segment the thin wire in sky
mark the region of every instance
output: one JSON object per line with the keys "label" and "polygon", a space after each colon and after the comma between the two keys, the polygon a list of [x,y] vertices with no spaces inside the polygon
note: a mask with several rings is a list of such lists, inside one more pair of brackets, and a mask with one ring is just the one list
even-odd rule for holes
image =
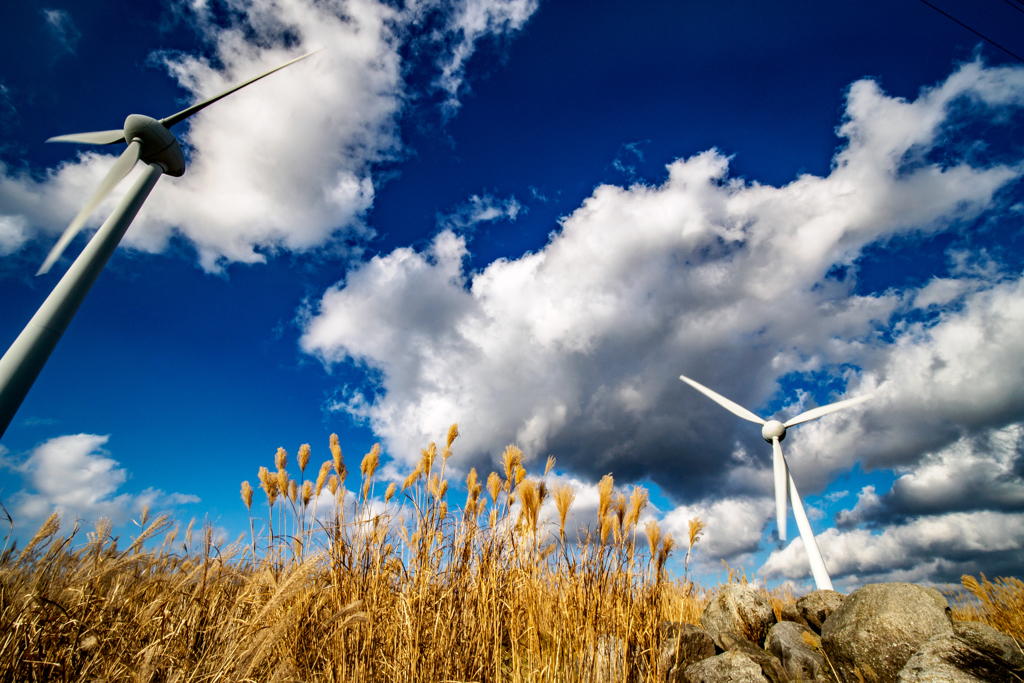
{"label": "thin wire in sky", "polygon": [[1019,61],[1024,62],[1024,58],[1022,58],[997,43],[949,14],[940,9],[926,0],[921,0],[922,2],[973,33],[1003,51],[1015,58]]}
{"label": "thin wire in sky", "polygon": [[1024,13],[1024,7],[1020,6],[1020,3],[1011,2],[1011,0],[1004,0],[1005,2],[1018,11]]}

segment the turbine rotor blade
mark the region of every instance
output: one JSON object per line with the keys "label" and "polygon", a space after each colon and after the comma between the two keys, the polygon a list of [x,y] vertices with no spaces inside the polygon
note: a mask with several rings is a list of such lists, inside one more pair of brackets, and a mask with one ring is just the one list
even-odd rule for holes
{"label": "turbine rotor blade", "polygon": [[789,491],[793,504],[794,515],[804,544],[813,577],[818,590],[833,590],[833,586],[805,512],[803,505],[791,474],[788,474]]}
{"label": "turbine rotor blade", "polygon": [[79,143],[103,145],[125,142],[125,134],[123,130],[115,130],[101,131],[62,135],[49,138],[45,142],[60,142]]}
{"label": "turbine rotor blade", "polygon": [[690,378],[680,375],[680,379],[709,398],[739,417],[761,425],[765,424],[765,420],[748,410]]}
{"label": "turbine rotor blade", "polygon": [[140,157],[141,144],[137,141],[132,141],[121,155],[101,182],[99,186],[69,225],[49,253],[38,271],[37,276],[47,273],[60,256],[64,250],[81,229],[87,219],[96,208],[110,192],[132,169]]}
{"label": "turbine rotor blade", "polygon": [[787,428],[801,423],[816,419],[823,416],[843,409],[869,400],[875,397],[872,394],[862,396],[838,402],[806,411],[800,414],[784,423]]}
{"label": "turbine rotor blade", "polygon": [[213,97],[191,106],[169,117],[159,120],[164,127],[169,128],[186,119],[201,110],[219,100],[271,74],[308,57],[324,49],[320,48],[290,61],[260,75],[250,79],[223,92]]}
{"label": "turbine rotor blade", "polygon": [[778,528],[780,540],[787,541],[787,487],[788,467],[785,461],[779,439],[774,436],[772,440],[773,452],[773,460],[776,506]]}

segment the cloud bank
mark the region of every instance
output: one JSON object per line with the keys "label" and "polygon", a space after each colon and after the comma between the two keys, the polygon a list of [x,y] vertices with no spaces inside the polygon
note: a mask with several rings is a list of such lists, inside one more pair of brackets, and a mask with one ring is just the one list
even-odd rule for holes
{"label": "cloud bank", "polygon": [[[449,116],[457,109],[459,94],[465,91],[464,68],[481,40],[506,37],[521,29],[538,5],[532,0],[421,0],[401,8],[380,0],[259,0],[247,4],[224,2],[224,13],[208,3],[180,3],[177,8],[209,47],[214,59],[170,52],[152,56],[191,95],[182,108],[316,48],[327,48],[316,56],[237,93],[198,114],[174,131],[187,149],[189,166],[182,179],[165,178],[156,188],[124,240],[125,245],[148,252],[162,251],[178,235],[195,247],[201,267],[214,272],[230,262],[257,263],[279,249],[300,252],[365,240],[373,234],[364,219],[375,198],[375,170],[403,155],[398,125],[411,97],[406,77],[414,65],[403,61],[403,54],[419,55],[436,76],[435,87]],[[52,239],[64,228],[113,163],[114,155],[87,150],[36,179],[26,172],[0,167],[0,254],[11,254],[37,235]],[[94,215],[89,227],[98,227],[129,183],[128,178]],[[139,111],[159,118],[175,113]]]}
{"label": "cloud bank", "polygon": [[191,494],[171,493],[149,487],[136,494],[118,492],[128,478],[128,473],[103,447],[110,437],[90,434],[76,434],[52,438],[33,449],[24,460],[15,460],[0,452],[0,467],[21,475],[23,487],[9,497],[11,516],[31,532],[54,511],[61,511],[64,525],[71,525],[77,518],[89,523],[108,517],[115,526],[123,524],[146,507],[165,509],[199,502],[199,498]]}
{"label": "cloud bank", "polygon": [[[784,416],[812,406],[813,396],[779,394],[793,378],[831,377],[840,383],[829,400],[874,391],[877,400],[796,429],[786,442],[787,456],[802,493],[815,493],[859,461],[869,468],[900,469],[908,478],[886,504],[913,524],[937,523],[958,496],[946,496],[946,507],[911,506],[914,483],[935,475],[946,450],[967,437],[983,467],[949,485],[967,490],[1021,468],[1019,456],[992,446],[1024,422],[1024,292],[1019,270],[950,252],[949,275],[918,287],[865,291],[857,278],[864,253],[896,239],[912,241],[1016,216],[1005,199],[1021,179],[1023,160],[988,157],[957,136],[971,124],[999,125],[1024,105],[1024,69],[987,67],[975,60],[912,100],[889,96],[871,79],[852,84],[838,135],[845,140],[827,177],[804,175],[780,188],[728,176],[729,159],[713,149],[671,163],[661,185],[601,186],[562,223],[542,250],[466,272],[467,240],[454,229],[442,229],[426,249],[401,248],[368,260],[303,313],[301,348],[329,365],[350,362],[365,366],[380,382],[364,391],[348,389],[334,407],[369,423],[399,463],[414,463],[419,448],[459,421],[462,465],[488,466],[506,443],[518,443],[531,457],[554,452],[560,464],[589,482],[610,471],[621,482],[651,477],[675,500],[741,523],[743,533],[713,540],[710,528],[704,548],[726,556],[755,551],[772,511],[769,451],[757,433],[678,381],[681,372],[756,410],[782,398]],[[956,523],[974,514],[1016,515],[1019,488],[1015,479]],[[828,532],[838,539],[834,561],[844,574],[866,570],[840,560],[839,546],[854,548],[854,530]],[[765,567],[768,576],[789,576],[779,553]],[[1020,552],[996,542],[990,552]],[[781,553],[803,553],[798,540]],[[679,524],[696,508],[680,508]]]}

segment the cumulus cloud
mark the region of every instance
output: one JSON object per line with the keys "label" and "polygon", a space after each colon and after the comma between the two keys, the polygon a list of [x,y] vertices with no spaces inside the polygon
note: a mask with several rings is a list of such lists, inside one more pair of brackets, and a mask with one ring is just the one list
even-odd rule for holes
{"label": "cumulus cloud", "polygon": [[[673,162],[662,185],[599,186],[538,252],[496,261],[474,273],[465,271],[466,240],[445,229],[422,251],[404,247],[364,262],[302,313],[302,349],[329,365],[351,361],[372,370],[379,382],[365,390],[346,389],[333,407],[369,422],[400,466],[413,464],[419,449],[455,420],[461,424],[461,455],[452,466],[487,466],[508,442],[518,443],[531,458],[551,452],[581,480],[593,481],[611,470],[621,482],[651,477],[682,508],[666,517],[677,526],[697,512],[712,520],[704,550],[725,557],[755,551],[772,514],[770,452],[756,431],[677,380],[683,372],[755,411],[773,400],[789,378],[822,375],[839,379],[840,394],[876,393],[876,400],[793,429],[784,446],[799,489],[811,495],[859,461],[869,468],[903,468],[904,503],[917,480],[936,474],[915,466],[970,434],[976,445],[1024,417],[1024,280],[985,256],[950,253],[950,277],[914,288],[867,292],[858,289],[858,264],[867,247],[955,230],[1006,211],[1002,197],[1022,176],[1021,162],[982,161],[947,144],[966,121],[1004,121],[1006,109],[1024,105],[1024,68],[987,68],[976,60],[912,100],[888,96],[870,79],[852,84],[839,133],[845,140],[827,177],[804,175],[781,188],[729,177],[727,158],[714,149]],[[811,394],[798,392],[781,409],[784,417],[814,406]],[[1008,456],[976,474],[975,485],[1004,475]],[[1011,481],[993,506],[1007,506],[1017,490]]]}
{"label": "cumulus cloud", "polygon": [[[1021,558],[1024,554],[1024,514],[985,511],[921,517],[907,523],[890,526],[879,534],[863,529],[844,531],[833,528],[815,537],[832,578],[842,577],[842,584],[854,586],[865,583],[891,581],[957,583],[963,574],[1013,575],[1019,572]],[[784,549],[773,552],[759,572],[767,578],[783,578],[798,581],[809,575],[806,553],[801,539],[796,539]]]}
{"label": "cumulus cloud", "polygon": [[116,525],[124,523],[147,506],[154,508],[170,508],[199,501],[198,497],[189,494],[171,493],[149,487],[136,494],[118,492],[128,478],[128,473],[103,447],[110,437],[90,434],[76,434],[53,438],[36,447],[24,460],[19,461],[1,453],[0,465],[21,475],[23,488],[10,497],[11,512],[18,526],[37,524],[56,511],[62,511],[65,523],[70,523],[77,517],[89,522],[106,516]]}
{"label": "cumulus cloud", "polygon": [[[261,0],[220,13],[209,3],[181,4],[179,9],[210,47],[210,58],[178,53],[159,53],[151,61],[165,68],[190,95],[188,104],[211,96],[312,49],[327,48],[315,56],[207,108],[174,130],[188,151],[189,168],[183,178],[166,178],[157,186],[125,238],[125,245],[149,252],[162,251],[176,234],[192,242],[204,269],[216,270],[231,262],[257,263],[276,250],[304,251],[371,237],[364,219],[375,198],[375,170],[403,154],[398,125],[410,97],[402,55],[410,44],[436,46],[422,52],[442,75],[450,108],[456,100],[466,64],[478,40],[519,30],[536,7],[536,3],[504,0],[425,0],[401,9],[381,0],[288,0],[284,2]],[[24,172],[0,169],[0,203],[10,219],[26,221],[33,234],[55,235],[61,232],[112,164],[114,156],[87,150],[37,179]],[[128,178],[95,213],[88,226],[97,227],[130,183]],[[159,117],[175,113],[139,111]]]}

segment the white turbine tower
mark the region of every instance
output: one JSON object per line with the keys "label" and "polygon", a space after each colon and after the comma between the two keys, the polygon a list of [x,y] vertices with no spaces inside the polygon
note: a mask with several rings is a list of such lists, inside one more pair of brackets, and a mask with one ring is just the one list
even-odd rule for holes
{"label": "white turbine tower", "polygon": [[788,428],[872,399],[873,393],[805,411],[784,423],[774,420],[766,420],[699,383],[685,376],[679,378],[740,418],[762,425],[762,437],[773,446],[773,459],[777,520],[780,540],[787,541],[787,483],[789,496],[792,500],[794,514],[808,557],[816,588],[832,590],[833,586],[817,545],[801,500],[782,451],[780,442],[784,439]]}
{"label": "white turbine tower", "polygon": [[215,96],[163,119],[134,114],[128,116],[122,129],[66,135],[51,138],[46,142],[69,142],[106,145],[125,142],[128,146],[54,246],[37,273],[41,275],[49,270],[82,227],[89,216],[109,193],[132,169],[140,159],[147,167],[89,242],[0,361],[0,436],[2,436],[75,313],[161,175],[182,176],[185,169],[185,159],[180,144],[169,129],[213,103],[258,80],[314,54],[318,50],[292,60]]}

